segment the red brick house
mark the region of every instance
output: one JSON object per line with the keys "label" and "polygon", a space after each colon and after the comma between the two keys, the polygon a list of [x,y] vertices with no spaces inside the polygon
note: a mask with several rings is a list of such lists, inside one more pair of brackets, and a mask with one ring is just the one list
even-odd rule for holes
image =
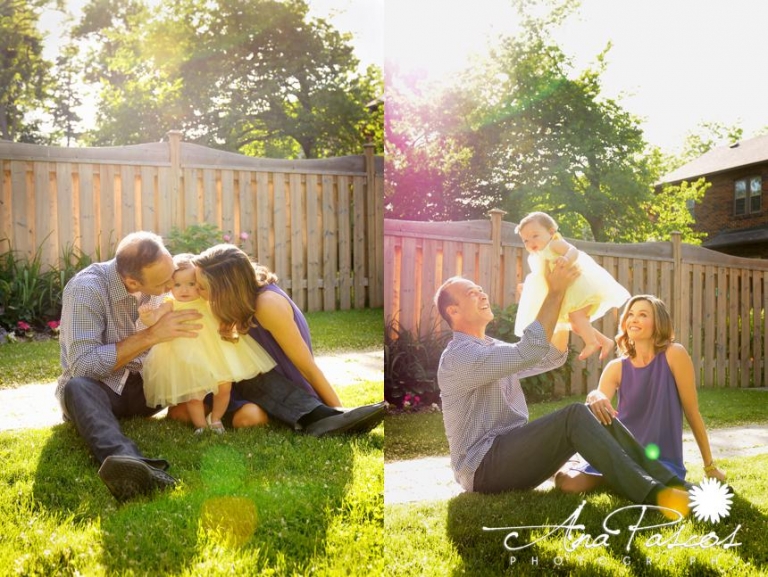
{"label": "red brick house", "polygon": [[737,256],[756,258],[768,258],[768,134],[729,145],[716,147],[694,160],[666,175],[660,181],[664,184],[674,184],[683,181],[694,181],[704,176],[711,185],[702,202],[695,206],[696,230],[708,233],[702,245],[710,249]]}

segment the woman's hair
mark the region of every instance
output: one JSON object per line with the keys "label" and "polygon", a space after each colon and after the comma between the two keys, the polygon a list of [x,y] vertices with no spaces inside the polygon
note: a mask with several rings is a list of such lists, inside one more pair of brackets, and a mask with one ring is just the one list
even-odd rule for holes
{"label": "woman's hair", "polygon": [[554,219],[546,213],[542,212],[532,212],[523,218],[515,228],[515,234],[520,234],[520,231],[527,225],[533,222],[536,222],[548,230],[558,231],[558,226]]}
{"label": "woman's hair", "polygon": [[252,262],[246,253],[232,244],[220,244],[206,250],[192,259],[192,264],[200,269],[202,275],[208,283],[208,299],[212,312],[220,322],[219,332],[224,339],[232,340],[245,333],[253,326],[256,296],[263,286],[277,282],[277,276],[265,267]]}
{"label": "woman's hair", "polygon": [[658,353],[666,349],[674,340],[674,332],[671,318],[665,302],[653,295],[635,295],[628,301],[622,313],[619,324],[619,331],[616,338],[617,347],[622,354],[631,358],[637,356],[634,343],[626,332],[626,322],[629,311],[634,304],[639,301],[645,301],[649,303],[653,311],[654,328],[653,333],[655,353]]}

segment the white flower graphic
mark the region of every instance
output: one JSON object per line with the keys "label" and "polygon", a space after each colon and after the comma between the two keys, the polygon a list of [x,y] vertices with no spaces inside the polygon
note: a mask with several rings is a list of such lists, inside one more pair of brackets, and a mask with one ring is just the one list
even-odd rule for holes
{"label": "white flower graphic", "polygon": [[721,484],[716,478],[706,478],[697,486],[692,487],[689,491],[691,507],[694,515],[697,520],[708,520],[715,523],[721,519],[729,515],[733,497],[733,494],[727,484]]}

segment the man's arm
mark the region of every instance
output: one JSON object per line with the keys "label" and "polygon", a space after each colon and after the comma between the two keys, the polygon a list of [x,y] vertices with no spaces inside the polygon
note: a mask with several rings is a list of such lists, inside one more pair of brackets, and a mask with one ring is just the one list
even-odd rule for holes
{"label": "man's arm", "polygon": [[[556,326],[565,292],[570,285],[580,274],[579,270],[575,267],[568,267],[559,263],[546,277],[547,282],[549,289],[536,318],[543,327],[548,340],[552,340],[554,335],[554,330]],[[558,337],[559,342],[562,337]]]}
{"label": "man's arm", "polygon": [[105,342],[109,322],[110,306],[109,300],[99,291],[85,283],[79,283],[75,280],[65,291],[62,307],[62,320],[59,340],[65,357],[62,361],[68,367],[72,375],[89,377],[101,380],[115,373],[156,343],[181,336],[194,337],[202,325],[183,323],[196,320],[201,315],[193,310],[172,312],[163,317],[151,328],[133,334],[116,343]]}

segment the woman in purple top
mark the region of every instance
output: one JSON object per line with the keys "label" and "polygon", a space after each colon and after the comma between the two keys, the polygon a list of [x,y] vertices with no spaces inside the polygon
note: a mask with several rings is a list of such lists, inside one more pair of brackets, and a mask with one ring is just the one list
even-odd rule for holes
{"label": "woman in purple top", "polygon": [[[622,356],[608,363],[601,376],[598,389],[589,393],[586,402],[597,419],[606,426],[614,417],[619,419],[646,449],[647,453],[657,455],[659,461],[681,478],[685,478],[686,470],[683,464],[682,437],[682,414],[686,417],[702,456],[705,475],[724,482],[726,476],[714,463],[704,423],[699,411],[692,360],[683,346],[674,342],[671,318],[664,302],[652,295],[638,295],[629,300],[621,317],[619,333],[616,342]],[[565,492],[572,493],[590,491],[602,483],[601,473],[587,465],[560,471],[555,478],[556,486]],[[618,391],[618,411],[613,408],[611,401]]]}

